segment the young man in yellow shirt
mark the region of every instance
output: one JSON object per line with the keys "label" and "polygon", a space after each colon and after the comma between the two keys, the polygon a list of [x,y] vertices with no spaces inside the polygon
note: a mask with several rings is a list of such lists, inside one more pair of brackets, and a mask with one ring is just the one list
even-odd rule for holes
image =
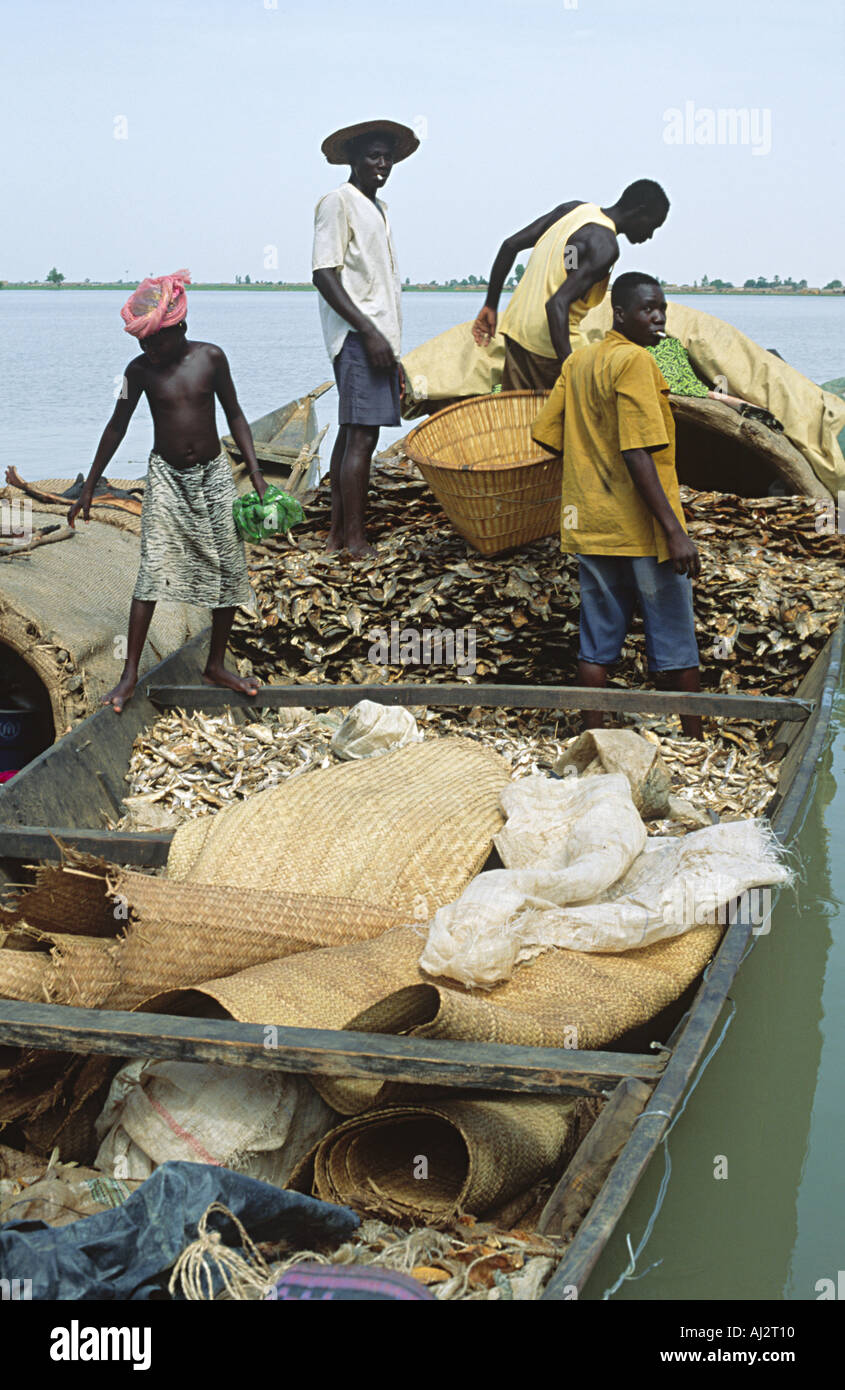
{"label": "young man in yellow shirt", "polygon": [[[580,616],[579,683],[585,686],[604,687],[608,668],[618,660],[637,602],[643,615],[649,670],[661,688],[694,692],[700,690],[699,657],[695,635],[691,580],[700,574],[699,552],[686,533],[675,465],[675,432],[665,379],[647,348],[659,342],[665,331],[666,301],[657,279],[633,271],[618,277],[612,288],[613,328],[602,341],[584,347],[568,358],[532,432],[538,443],[564,456],[561,522],[561,549],[579,556]],[[701,717],[681,716],[685,734],[701,738]],[[586,728],[600,727],[604,717],[599,711],[587,711]]]}

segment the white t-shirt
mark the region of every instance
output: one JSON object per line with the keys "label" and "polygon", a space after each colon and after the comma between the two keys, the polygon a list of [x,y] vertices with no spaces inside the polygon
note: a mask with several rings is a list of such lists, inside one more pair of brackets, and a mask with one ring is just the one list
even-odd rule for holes
{"label": "white t-shirt", "polygon": [[[341,284],[357,308],[371,320],[387,340],[398,358],[401,350],[401,282],[385,204],[380,200],[372,201],[352,184],[347,182],[322,198],[316,206],[312,270],[339,268]],[[352,327],[320,295],[320,316],[327,352],[334,361]]]}

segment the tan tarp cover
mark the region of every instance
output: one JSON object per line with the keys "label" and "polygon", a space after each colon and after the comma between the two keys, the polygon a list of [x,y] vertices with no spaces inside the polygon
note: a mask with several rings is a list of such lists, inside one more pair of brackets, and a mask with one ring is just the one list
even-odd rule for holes
{"label": "tan tarp cover", "polygon": [[[764,349],[733,326],[709,314],[669,300],[666,329],[683,343],[702,376],[712,381],[719,375],[727,378],[727,391],[767,408],[783,423],[785,434],[808,461],[819,479],[834,495],[845,486],[845,460],[836,437],[845,425],[845,402]],[[470,322],[451,328],[404,356],[403,365],[414,396],[405,412],[410,419],[415,413],[413,400],[447,400],[490,392],[501,381],[505,343],[499,334],[487,348],[479,348],[472,338]],[[612,324],[609,296],[583,319],[580,330],[590,342],[602,338]]]}
{"label": "tan tarp cover", "polygon": [[[96,707],[102,695],[117,682],[123,665],[128,616],[139,564],[139,538],[108,524],[78,523],[76,536],[0,562],[0,641],[18,652],[41,679],[50,695],[57,736]],[[158,604],[140,665],[142,674],[202,630],[210,621],[209,611],[180,604]],[[32,528],[54,523],[56,518],[33,508]]]}

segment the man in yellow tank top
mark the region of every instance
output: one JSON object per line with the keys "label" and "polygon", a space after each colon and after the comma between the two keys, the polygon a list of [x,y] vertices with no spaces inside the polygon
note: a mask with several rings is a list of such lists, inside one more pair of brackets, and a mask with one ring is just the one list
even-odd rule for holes
{"label": "man in yellow tank top", "polygon": [[[578,201],[564,203],[504,241],[492,266],[486,302],[472,328],[478,345],[487,344],[499,327],[505,338],[504,390],[525,389],[550,390],[557,379],[562,363],[581,342],[579,327],[582,317],[605,296],[611,270],[620,253],[618,234],[637,245],[649,240],[668,215],[669,200],[659,184],[643,178],[629,185],[614,204],[606,208]],[[498,307],[501,291],[518,253],[530,249],[532,254],[499,324]]]}

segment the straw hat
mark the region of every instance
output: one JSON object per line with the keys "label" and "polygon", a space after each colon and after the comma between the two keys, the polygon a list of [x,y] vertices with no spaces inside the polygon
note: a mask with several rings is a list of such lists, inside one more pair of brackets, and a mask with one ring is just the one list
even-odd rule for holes
{"label": "straw hat", "polygon": [[420,140],[411,128],[389,120],[371,120],[358,123],[338,130],[331,134],[322,142],[321,149],[330,164],[341,165],[350,163],[350,144],[359,137],[371,133],[388,134],[394,141],[394,163],[402,161],[417,150]]}

